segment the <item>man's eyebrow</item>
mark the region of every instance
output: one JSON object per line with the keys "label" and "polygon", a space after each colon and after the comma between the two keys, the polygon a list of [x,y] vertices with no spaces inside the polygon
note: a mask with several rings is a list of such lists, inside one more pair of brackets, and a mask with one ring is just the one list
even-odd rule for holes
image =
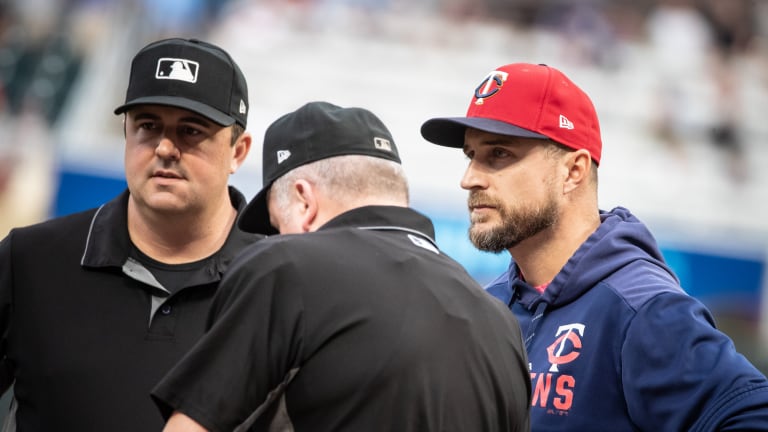
{"label": "man's eyebrow", "polygon": [[140,112],[134,115],[133,116],[134,120],[144,120],[146,119],[155,120],[159,119],[159,116],[148,112]]}
{"label": "man's eyebrow", "polygon": [[480,142],[481,145],[512,145],[516,144],[516,139],[514,138],[488,138],[490,139],[485,139]]}
{"label": "man's eyebrow", "polygon": [[[180,122],[194,123],[203,127],[211,127],[212,122],[201,116],[189,115],[179,119]],[[161,118],[159,115],[149,112],[140,112],[134,115],[134,120],[158,120]]]}
{"label": "man's eyebrow", "polygon": [[[491,146],[495,145],[510,146],[517,144],[514,137],[505,138],[507,137],[491,137],[489,138],[480,140],[479,145],[484,146]],[[464,145],[462,150],[466,153],[468,146]]]}
{"label": "man's eyebrow", "polygon": [[204,127],[210,127],[213,123],[205,118],[200,116],[186,116],[179,119],[179,121],[184,122],[194,123]]}

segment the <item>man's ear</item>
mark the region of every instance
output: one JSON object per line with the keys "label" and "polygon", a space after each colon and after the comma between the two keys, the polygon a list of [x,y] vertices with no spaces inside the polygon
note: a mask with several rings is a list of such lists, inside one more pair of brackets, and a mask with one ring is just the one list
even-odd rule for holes
{"label": "man's ear", "polygon": [[298,213],[300,220],[300,226],[304,232],[310,232],[314,223],[318,217],[319,209],[319,197],[318,192],[311,183],[303,179],[298,179],[293,186],[293,192],[300,208]]}
{"label": "man's ear", "polygon": [[252,144],[252,135],[248,132],[243,132],[238,138],[233,147],[233,156],[230,163],[230,173],[234,174],[243,163],[249,152]]}
{"label": "man's ear", "polygon": [[591,157],[588,151],[584,149],[569,152],[565,160],[567,171],[567,177],[565,178],[563,191],[566,195],[589,181],[592,167]]}

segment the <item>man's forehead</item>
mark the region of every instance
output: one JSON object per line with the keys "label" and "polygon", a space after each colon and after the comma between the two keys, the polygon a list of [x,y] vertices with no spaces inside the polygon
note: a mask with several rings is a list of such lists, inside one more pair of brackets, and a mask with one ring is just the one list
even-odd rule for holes
{"label": "man's forehead", "polygon": [[159,119],[162,117],[172,117],[180,121],[192,121],[197,123],[206,124],[212,123],[211,120],[200,114],[183,108],[156,104],[143,104],[132,107],[126,111],[126,115],[131,118],[137,119],[146,118],[152,118]]}
{"label": "man's forehead", "polygon": [[540,143],[545,140],[538,139],[504,135],[484,131],[472,128],[468,128],[465,130],[464,143],[464,148],[466,149],[468,145],[513,145],[536,144]]}

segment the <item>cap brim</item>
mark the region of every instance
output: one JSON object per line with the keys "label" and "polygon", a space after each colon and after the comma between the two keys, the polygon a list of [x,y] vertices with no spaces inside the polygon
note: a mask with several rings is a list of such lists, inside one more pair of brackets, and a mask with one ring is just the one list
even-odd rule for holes
{"label": "cap brim", "polygon": [[146,104],[163,105],[185,109],[201,115],[222,126],[229,126],[235,123],[235,119],[214,108],[196,101],[181,97],[165,96],[149,96],[131,100],[113,110],[115,114],[122,114],[134,106]]}
{"label": "cap brim", "polygon": [[239,229],[246,232],[255,233],[266,235],[274,235],[279,233],[270,223],[269,213],[267,203],[267,193],[270,187],[265,187],[250,201],[239,215],[237,223]]}
{"label": "cap brim", "polygon": [[451,118],[436,118],[426,121],[421,128],[421,134],[427,140],[435,144],[450,147],[462,148],[464,145],[464,136],[466,128],[471,128],[500,135],[542,139],[548,139],[547,136],[518,127],[508,123],[492,119],[476,117],[453,117]]}

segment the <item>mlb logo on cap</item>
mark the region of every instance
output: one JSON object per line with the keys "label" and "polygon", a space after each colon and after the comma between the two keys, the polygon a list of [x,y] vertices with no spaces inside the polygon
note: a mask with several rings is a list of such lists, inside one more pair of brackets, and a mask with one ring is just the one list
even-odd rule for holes
{"label": "mlb logo on cap", "polygon": [[197,79],[199,67],[199,63],[191,60],[174,58],[159,58],[155,78],[158,79],[172,79],[195,83]]}
{"label": "mlb logo on cap", "polygon": [[392,147],[391,143],[388,139],[379,137],[374,137],[374,147],[378,149],[389,151],[391,152],[392,151]]}

